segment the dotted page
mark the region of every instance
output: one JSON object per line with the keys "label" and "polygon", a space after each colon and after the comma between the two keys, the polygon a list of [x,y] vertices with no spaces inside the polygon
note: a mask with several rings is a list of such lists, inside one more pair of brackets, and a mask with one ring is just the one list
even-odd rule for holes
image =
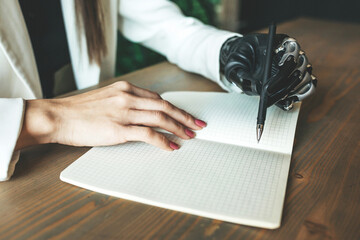
{"label": "dotted page", "polygon": [[170,138],[182,146],[180,150],[172,152],[164,151],[144,143],[128,143],[117,146],[93,148],[61,173],[61,180],[87,189],[122,198],[179,211],[236,223],[267,228],[275,228],[280,226],[281,215],[284,198],[290,159],[289,155],[241,147],[233,145],[195,139],[186,141],[177,138],[171,134]]}
{"label": "dotted page", "polygon": [[183,109],[208,123],[207,127],[197,133],[197,138],[247,147],[291,154],[298,115],[299,114],[300,104],[296,104],[294,108],[290,111],[286,112],[275,106],[268,108],[267,113],[264,130],[260,143],[257,142],[256,135],[256,127],[259,98],[237,93],[201,92],[167,92],[161,96],[172,103],[176,106]]}
{"label": "dotted page", "polygon": [[175,92],[163,94],[163,97],[197,117],[208,122],[208,127],[196,133],[198,138],[185,141],[171,135],[167,136],[181,145],[180,151],[168,152],[144,143],[128,143],[117,146],[93,148],[63,171],[60,177],[63,181],[94,191],[122,198],[197,215],[242,224],[267,228],[275,228],[280,226],[281,216],[285,193],[293,140],[299,108],[297,105],[292,112],[284,112],[276,108],[268,109],[265,131],[260,144],[256,142],[255,130],[258,99],[238,94],[216,93]]}

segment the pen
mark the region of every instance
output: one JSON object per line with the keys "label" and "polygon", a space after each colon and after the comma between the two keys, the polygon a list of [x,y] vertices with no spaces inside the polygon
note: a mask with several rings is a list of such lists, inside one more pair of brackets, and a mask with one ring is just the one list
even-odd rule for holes
{"label": "pen", "polygon": [[269,79],[271,76],[272,54],[273,43],[276,30],[276,26],[275,23],[271,23],[269,27],[268,39],[268,43],[266,51],[266,54],[265,69],[263,77],[262,88],[260,96],[260,99],[258,113],[256,129],[257,139],[258,143],[260,141],[263,131],[265,122],[267,107],[267,102],[268,98],[267,93],[267,89],[266,84]]}

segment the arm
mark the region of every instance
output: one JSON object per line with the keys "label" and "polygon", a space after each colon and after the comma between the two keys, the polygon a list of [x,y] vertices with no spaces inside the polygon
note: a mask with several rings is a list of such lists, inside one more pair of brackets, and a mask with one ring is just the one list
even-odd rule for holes
{"label": "arm", "polygon": [[[142,141],[169,151],[177,150],[179,146],[167,139],[165,135],[154,130],[153,127],[157,127],[173,133],[183,139],[190,139],[196,136],[193,130],[200,130],[205,127],[206,123],[194,117],[161,98],[158,94],[121,81],[102,88],[78,95],[59,99],[48,99],[26,100],[25,108],[22,99],[0,99],[0,109],[5,117],[0,120],[1,124],[0,129],[2,134],[0,138],[1,143],[0,182],[9,179],[12,174],[15,164],[18,158],[18,152],[12,152],[32,145],[50,143],[57,143],[75,146],[96,146],[113,145],[131,141]],[[15,162],[11,162],[12,156],[16,158]]]}
{"label": "arm", "polygon": [[189,17],[185,17],[174,3],[166,0],[155,0],[151,1],[143,0],[122,0],[119,7],[120,19],[119,28],[125,36],[132,41],[140,43],[162,54],[171,62],[176,64],[183,69],[192,72],[200,74],[216,82],[225,88],[224,84],[220,81],[219,66],[219,55],[222,44],[229,38],[239,34],[219,30],[210,26],[205,25],[196,19]]}
{"label": "arm", "polygon": [[114,145],[130,141],[142,141],[169,151],[177,150],[179,146],[167,139],[165,135],[154,130],[154,127],[161,128],[183,139],[190,139],[196,136],[193,130],[201,130],[207,124],[164,100],[156,93],[137,87],[126,82],[121,81],[106,87],[78,95],[59,99],[47,99],[25,100],[19,98],[8,99],[0,98],[0,181],[8,180],[13,173],[15,165],[19,158],[19,150],[32,145],[51,143],[57,143],[75,146],[95,146]]}
{"label": "arm", "polygon": [[15,149],[18,150],[31,145],[49,143],[57,143],[75,146],[98,146],[113,145],[131,141],[143,141],[156,146],[165,150],[173,150],[168,139],[162,134],[151,128],[158,127],[173,133],[182,139],[190,139],[196,135],[191,130],[200,130],[203,126],[194,117],[161,98],[158,94],[121,81],[109,86],[71,97],[56,99],[27,100],[22,129],[18,140]]}

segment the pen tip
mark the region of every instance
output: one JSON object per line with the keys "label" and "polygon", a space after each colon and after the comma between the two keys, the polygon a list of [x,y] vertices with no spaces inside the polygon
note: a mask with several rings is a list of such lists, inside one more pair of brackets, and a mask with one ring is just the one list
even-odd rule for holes
{"label": "pen tip", "polygon": [[257,124],[256,131],[257,138],[258,144],[260,140],[262,135],[264,125],[262,124]]}

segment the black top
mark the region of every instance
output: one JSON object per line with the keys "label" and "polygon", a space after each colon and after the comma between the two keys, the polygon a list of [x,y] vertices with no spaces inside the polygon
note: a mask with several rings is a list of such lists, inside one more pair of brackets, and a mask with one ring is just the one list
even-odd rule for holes
{"label": "black top", "polygon": [[19,0],[34,52],[44,97],[49,98],[53,97],[54,87],[54,80],[55,72],[70,62],[69,53],[61,6],[59,0]]}

